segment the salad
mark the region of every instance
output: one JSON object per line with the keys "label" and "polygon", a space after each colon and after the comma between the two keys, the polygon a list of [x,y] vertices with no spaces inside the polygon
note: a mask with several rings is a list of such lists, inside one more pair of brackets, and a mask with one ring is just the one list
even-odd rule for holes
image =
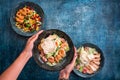
{"label": "salad", "polygon": [[95,48],[87,47],[83,47],[83,46],[79,48],[77,52],[78,54],[78,56],[76,60],[75,67],[77,70],[83,73],[88,74],[92,74],[96,72],[99,68],[100,66],[99,67],[100,63],[100,58],[101,60],[100,55],[101,54],[97,52]]}
{"label": "salad", "polygon": [[38,49],[40,53],[40,57],[42,60],[44,62],[50,66],[54,66],[55,65],[61,61],[62,61],[65,56],[66,56],[66,52],[70,51],[69,50],[69,46],[67,41],[63,38],[62,38],[55,34],[51,35],[50,35],[44,39],[41,40],[39,46],[38,44]]}
{"label": "salad", "polygon": [[23,7],[23,8],[18,10],[15,17],[16,23],[17,24],[15,24],[17,28],[22,29],[23,32],[31,32],[38,31],[40,28],[41,23],[42,25],[41,18],[39,15],[38,13],[37,15],[37,12],[35,10],[28,6],[27,6]]}

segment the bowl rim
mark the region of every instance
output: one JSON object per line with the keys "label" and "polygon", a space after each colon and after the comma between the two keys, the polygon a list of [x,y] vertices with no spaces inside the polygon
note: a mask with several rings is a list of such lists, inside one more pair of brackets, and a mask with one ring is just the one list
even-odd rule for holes
{"label": "bowl rim", "polygon": [[[38,64],[38,66],[46,70],[48,70],[48,71],[58,71],[64,68],[65,66],[67,66],[72,60],[73,59],[73,55],[74,55],[74,45],[71,38],[70,38],[69,35],[64,32],[62,30],[59,30],[59,29],[49,29],[42,32],[38,37],[34,43],[34,46],[32,51],[33,57],[35,61]],[[40,62],[40,60],[38,58],[36,58],[36,54],[38,54],[38,53],[34,53],[34,50],[35,50],[35,46],[39,45],[38,44],[36,45],[37,42],[36,42],[37,40],[40,40],[40,39],[38,39],[41,35],[44,35],[46,32],[53,31],[51,33],[53,32],[54,33],[55,30],[56,32],[59,31],[59,32],[62,32],[63,34],[65,34],[64,36],[67,36],[68,39],[70,39],[70,41],[69,42],[71,42],[70,44],[72,45],[72,48],[67,53],[71,51],[73,51],[71,52],[72,54],[68,54],[68,56],[70,55],[72,55],[72,56],[70,57],[70,60],[68,60],[68,57],[67,58],[64,58],[64,60],[62,61],[63,62],[62,65],[58,63],[59,66],[49,66],[49,65],[43,63],[43,65],[40,65],[42,62]],[[47,65],[48,68],[45,67]],[[50,68],[49,70],[48,68]],[[66,60],[64,61],[64,60]],[[43,66],[43,65],[45,65]],[[59,35],[58,36],[59,36]],[[44,37],[43,37],[44,38]],[[73,53],[72,52],[73,52]],[[39,57],[40,58],[40,57]],[[68,61],[67,60],[68,60]],[[53,67],[53,68],[52,68]]]}
{"label": "bowl rim", "polygon": [[79,71],[74,68],[73,71],[74,73],[80,77],[87,78],[93,77],[94,76],[99,73],[102,69],[104,65],[104,60],[105,60],[103,51],[96,45],[95,44],[86,42],[86,43],[81,44],[79,47],[79,48],[83,46],[86,46],[94,48],[98,51],[99,51],[101,55],[100,54],[101,58],[101,61],[99,69],[92,74],[85,74]]}
{"label": "bowl rim", "polygon": [[[28,37],[33,35],[35,34],[41,30],[41,27],[44,27],[44,23],[45,21],[44,21],[45,15],[44,12],[41,6],[39,4],[36,3],[31,1],[21,1],[15,4],[15,7],[12,7],[11,12],[10,12],[10,17],[9,19],[11,24],[11,26],[15,33],[16,32],[18,34],[22,36],[25,36]],[[14,14],[18,9],[17,8],[20,7],[21,5],[25,5],[26,3],[29,3],[30,5],[33,4],[36,5],[37,7],[40,8],[42,14],[41,14],[42,16],[39,17],[42,17],[42,24],[40,25],[40,29],[38,31],[34,31],[34,32],[24,32],[24,31],[22,31],[21,29],[19,29],[15,26],[15,21],[14,21],[14,18],[15,16]],[[35,10],[39,15],[40,13],[38,13],[38,11]],[[20,9],[20,8],[19,8]]]}

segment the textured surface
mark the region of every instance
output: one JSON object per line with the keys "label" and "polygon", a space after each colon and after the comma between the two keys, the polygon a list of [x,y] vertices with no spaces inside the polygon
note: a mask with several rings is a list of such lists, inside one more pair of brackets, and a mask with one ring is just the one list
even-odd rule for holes
{"label": "textured surface", "polygon": [[[70,76],[70,80],[120,80],[120,60],[119,62],[120,56],[120,6],[120,1],[114,0],[34,0],[32,1],[40,5],[43,9],[45,13],[46,19],[45,24],[43,29],[53,29],[53,28],[62,30],[68,34],[72,39],[75,46],[78,47],[83,43],[85,42],[89,42],[95,44],[99,47],[100,47],[104,54],[105,58],[105,63],[103,69],[96,75],[90,78],[86,79],[79,77],[75,74],[72,72]],[[24,48],[26,42],[28,38],[19,35],[14,32],[11,27],[9,19],[11,10],[18,2],[18,0],[7,0],[0,0],[0,73],[2,73],[16,58]],[[35,62],[33,58],[31,58],[24,68],[19,77],[18,76],[18,80],[57,80],[59,73],[60,72],[51,72],[41,69]],[[22,1],[24,0],[19,0]]]}

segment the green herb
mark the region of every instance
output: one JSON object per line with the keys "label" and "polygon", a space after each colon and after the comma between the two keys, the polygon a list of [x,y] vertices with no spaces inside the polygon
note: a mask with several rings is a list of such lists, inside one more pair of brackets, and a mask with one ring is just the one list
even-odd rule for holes
{"label": "green herb", "polygon": [[24,23],[27,23],[30,22],[26,19],[25,18]]}
{"label": "green herb", "polygon": [[36,31],[34,30],[34,29],[30,31],[32,32]]}
{"label": "green herb", "polygon": [[31,27],[31,25],[30,24],[26,24],[25,28],[26,27]]}

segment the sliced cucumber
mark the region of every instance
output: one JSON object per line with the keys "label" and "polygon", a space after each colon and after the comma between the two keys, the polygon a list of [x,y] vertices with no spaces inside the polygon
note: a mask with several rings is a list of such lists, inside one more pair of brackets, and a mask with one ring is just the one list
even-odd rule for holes
{"label": "sliced cucumber", "polygon": [[50,66],[54,66],[58,63],[52,63],[48,62],[46,63]]}
{"label": "sliced cucumber", "polygon": [[52,63],[52,66],[54,66],[58,63]]}
{"label": "sliced cucumber", "polygon": [[46,54],[47,59],[48,58],[51,57],[54,53],[50,53]]}
{"label": "sliced cucumber", "polygon": [[58,56],[58,50],[53,54],[54,58],[57,54]]}
{"label": "sliced cucumber", "polygon": [[65,49],[66,52],[70,50],[69,46],[68,48],[67,46]]}
{"label": "sliced cucumber", "polygon": [[97,51],[93,48],[89,48],[89,54],[94,54],[94,52]]}
{"label": "sliced cucumber", "polygon": [[79,71],[82,72],[83,70],[83,66],[80,66]]}
{"label": "sliced cucumber", "polygon": [[49,65],[50,66],[54,66],[49,62],[45,63]]}
{"label": "sliced cucumber", "polygon": [[76,64],[80,64],[80,61],[78,57],[76,60]]}
{"label": "sliced cucumber", "polygon": [[82,47],[78,48],[77,52],[80,53],[81,49],[81,48]]}
{"label": "sliced cucumber", "polygon": [[81,47],[80,53],[81,55],[84,51],[84,47]]}

